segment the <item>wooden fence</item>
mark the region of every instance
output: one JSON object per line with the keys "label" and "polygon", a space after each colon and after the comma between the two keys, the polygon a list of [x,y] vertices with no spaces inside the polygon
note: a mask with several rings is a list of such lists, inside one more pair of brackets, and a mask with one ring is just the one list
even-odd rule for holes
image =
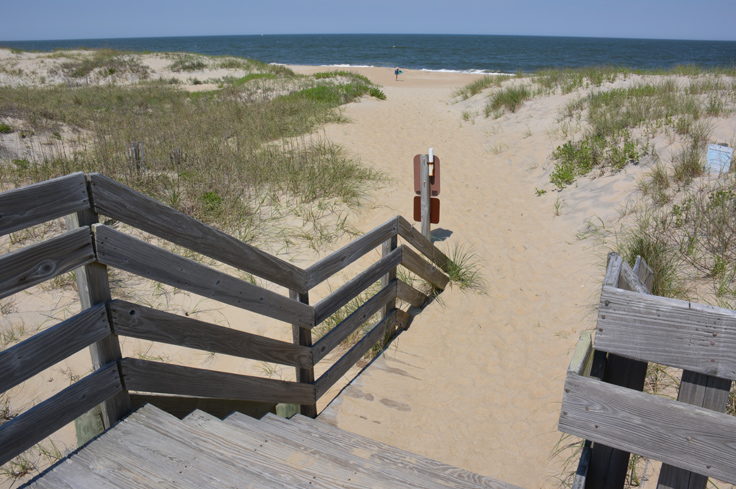
{"label": "wooden fence", "polygon": [[[725,414],[732,380],[736,380],[736,311],[656,296],[649,294],[652,273],[640,258],[633,269],[617,255],[611,254],[601,296],[594,348],[591,333],[582,335],[568,370],[559,425],[560,430],[586,439],[573,488],[623,488],[629,461],[629,452],[664,462],[658,478],[658,488],[674,488],[704,489],[709,476],[733,484],[736,480],[736,417]],[[683,369],[677,401],[642,392],[649,362]]]}
{"label": "wooden fence", "polygon": [[[299,404],[304,415],[316,416],[316,401],[376,343],[408,326],[412,314],[397,307],[397,298],[420,309],[432,299],[396,277],[397,266],[403,266],[441,291],[447,284],[449,259],[401,217],[395,217],[304,270],[251,246],[99,174],[78,173],[0,194],[0,236],[66,215],[73,228],[63,234],[0,257],[0,299],[75,269],[83,311],[68,319],[0,352],[0,394],[86,347],[90,346],[94,372],[0,426],[0,465],[101,403],[105,428],[127,415],[132,404],[162,394],[228,401],[237,400]],[[293,343],[251,334],[121,300],[113,300],[109,288],[107,267],[113,267],[293,325]],[[296,382],[269,379],[122,357],[118,336],[126,336],[296,367]],[[101,214],[289,289],[289,297],[255,285],[123,233],[99,222]],[[309,301],[309,290],[381,245],[383,257],[313,306]],[[382,288],[313,345],[311,330],[378,281]],[[371,318],[380,313],[380,319],[318,379],[314,378],[314,365]]]}

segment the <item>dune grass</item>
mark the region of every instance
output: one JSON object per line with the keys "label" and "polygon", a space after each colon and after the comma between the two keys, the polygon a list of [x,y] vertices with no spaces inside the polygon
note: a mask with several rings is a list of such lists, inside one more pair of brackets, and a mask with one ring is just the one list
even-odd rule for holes
{"label": "dune grass", "polygon": [[532,91],[527,86],[512,86],[503,88],[491,94],[485,107],[484,112],[487,117],[492,116],[497,117],[506,112],[514,113],[526,100],[530,99],[533,95]]}

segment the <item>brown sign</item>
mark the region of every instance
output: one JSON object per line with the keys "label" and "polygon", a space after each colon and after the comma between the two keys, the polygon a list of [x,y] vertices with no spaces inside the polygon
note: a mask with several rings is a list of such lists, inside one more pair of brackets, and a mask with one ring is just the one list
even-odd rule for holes
{"label": "brown sign", "polygon": [[[440,193],[440,158],[435,155],[434,158],[434,163],[429,167],[433,166],[432,176],[429,177],[430,182],[431,196],[438,196]],[[413,160],[414,174],[414,188],[416,194],[421,194],[421,155],[415,155]]]}
{"label": "brown sign", "polygon": [[[430,224],[438,224],[440,216],[440,200],[437,198],[430,198]],[[415,196],[413,203],[414,206],[413,211],[413,217],[415,222],[421,222],[421,196]]]}

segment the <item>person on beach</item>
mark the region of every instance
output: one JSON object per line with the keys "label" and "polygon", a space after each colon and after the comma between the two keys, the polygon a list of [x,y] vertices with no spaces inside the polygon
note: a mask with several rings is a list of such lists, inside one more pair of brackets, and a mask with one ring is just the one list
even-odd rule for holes
{"label": "person on beach", "polygon": [[398,67],[396,67],[394,71],[396,81],[398,81],[398,77],[402,72],[402,70]]}

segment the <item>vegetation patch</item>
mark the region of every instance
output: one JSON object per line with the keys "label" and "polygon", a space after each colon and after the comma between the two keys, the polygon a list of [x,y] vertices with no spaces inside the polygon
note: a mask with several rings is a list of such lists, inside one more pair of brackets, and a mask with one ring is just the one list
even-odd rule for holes
{"label": "vegetation patch", "polygon": [[74,59],[60,64],[60,69],[65,75],[74,78],[83,78],[95,74],[104,77],[119,75],[133,74],[142,79],[148,78],[149,73],[149,69],[133,56],[128,53],[114,50],[102,49],[93,51],[91,54],[81,56],[77,59]]}
{"label": "vegetation patch", "polygon": [[514,112],[528,99],[532,97],[532,92],[527,86],[515,86],[501,89],[490,96],[485,108],[485,113],[486,117],[493,115],[499,116],[504,112]]}

